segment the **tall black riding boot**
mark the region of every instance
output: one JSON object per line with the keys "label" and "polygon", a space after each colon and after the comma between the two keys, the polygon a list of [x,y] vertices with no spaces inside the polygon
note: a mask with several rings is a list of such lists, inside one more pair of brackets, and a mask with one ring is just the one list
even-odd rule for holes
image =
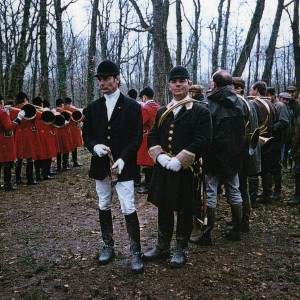
{"label": "tall black riding boot", "polygon": [[131,262],[131,269],[133,273],[138,274],[143,272],[144,270],[144,265],[141,257],[140,232],[139,223],[138,217],[136,211],[126,216],[125,217],[127,230],[130,242]]}
{"label": "tall black riding boot", "polygon": [[78,167],[82,166],[82,164],[78,162],[78,155],[77,148],[75,148],[72,152],[72,157],[73,167]]}
{"label": "tall black riding boot", "polygon": [[172,267],[176,268],[181,267],[186,263],[186,250],[188,247],[188,242],[191,236],[192,231],[193,227],[193,214],[182,213],[178,213],[177,216],[176,237],[176,247],[170,262],[171,266]]}
{"label": "tall black riding boot", "polygon": [[11,178],[11,170],[12,166],[11,164],[7,164],[3,166],[4,182],[4,187],[3,185],[4,190],[11,191],[17,190],[16,189],[16,187],[12,185]]}
{"label": "tall black riding boot", "polygon": [[272,177],[271,173],[264,173],[266,174],[262,174],[262,181],[263,193],[262,198],[260,201],[260,203],[264,204],[268,204],[271,203],[271,197],[270,199],[272,192]]}
{"label": "tall black riding boot", "polygon": [[62,171],[66,171],[70,170],[69,163],[69,153],[65,153],[67,154],[63,154],[62,157]]}
{"label": "tall black riding boot", "polygon": [[148,194],[148,193],[150,186],[152,178],[153,171],[153,167],[145,167],[143,171],[145,175],[144,187],[140,188],[137,192],[140,194]]}
{"label": "tall black riding boot", "polygon": [[21,177],[22,164],[23,160],[21,159],[17,159],[15,165],[15,170],[16,184],[18,185],[23,183]]}
{"label": "tall black riding boot", "polygon": [[35,173],[36,177],[35,175],[37,181],[40,181],[41,179],[41,170],[43,166],[43,160],[35,160],[34,163]]}
{"label": "tall black riding boot", "polygon": [[102,234],[102,238],[104,242],[104,245],[103,250],[100,256],[99,257],[98,262],[102,265],[109,263],[113,258],[114,256],[114,249],[113,230],[112,217],[111,210],[100,210],[99,208],[99,217],[101,230]]}
{"label": "tall black riding boot", "polygon": [[198,244],[202,246],[209,246],[213,244],[212,238],[211,236],[211,232],[214,227],[215,219],[215,208],[207,207],[207,224],[204,224],[202,229],[199,235],[195,237],[190,238],[190,242],[194,244]]}
{"label": "tall black riding boot", "polygon": [[290,199],[287,201],[287,205],[299,205],[300,203],[300,173],[295,173],[295,193],[294,197]]}
{"label": "tall black riding boot", "polygon": [[161,208],[158,208],[158,238],[157,243],[153,249],[143,254],[143,259],[147,261],[151,261],[162,258],[168,258],[170,255],[170,246],[172,238],[174,226],[174,215],[173,211],[166,210]]}
{"label": "tall black riding boot", "polygon": [[38,182],[34,179],[33,174],[33,161],[30,157],[28,160],[27,158],[26,167],[26,173],[27,185],[36,185],[37,183]]}
{"label": "tall black riding boot", "polygon": [[231,205],[231,209],[232,215],[233,226],[232,230],[229,231],[226,236],[229,239],[235,241],[240,241],[241,239],[241,229],[242,211],[242,204],[238,204],[240,205]]}
{"label": "tall black riding boot", "polygon": [[62,155],[59,153],[58,153],[56,158],[57,162],[57,167],[56,171],[59,172],[61,172],[62,168]]}
{"label": "tall black riding boot", "polygon": [[48,175],[50,174],[51,163],[52,161],[51,159],[47,159],[43,161],[43,165],[42,172],[43,180],[50,180],[56,178],[53,176]]}
{"label": "tall black riding boot", "polygon": [[242,215],[241,224],[241,228],[240,228],[242,232],[247,232],[250,230],[249,219],[250,221],[251,205],[250,199],[249,197],[245,197],[243,198],[242,209]]}
{"label": "tall black riding boot", "polygon": [[282,178],[281,169],[277,170],[276,170],[273,175],[274,187],[274,192],[272,197],[270,198],[273,200],[277,200],[278,202],[281,198],[282,182]]}
{"label": "tall black riding boot", "polygon": [[249,194],[251,204],[251,208],[256,208],[258,207],[257,200],[257,195],[259,187],[259,181],[258,176],[251,176],[248,178],[248,182]]}

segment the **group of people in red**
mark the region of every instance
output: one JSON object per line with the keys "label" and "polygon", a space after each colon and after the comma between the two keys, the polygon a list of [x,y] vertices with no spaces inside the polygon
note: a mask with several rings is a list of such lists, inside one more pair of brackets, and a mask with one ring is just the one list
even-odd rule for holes
{"label": "group of people in red", "polygon": [[[60,98],[56,100],[56,109],[50,111],[50,105],[48,101],[43,99],[39,96],[33,99],[31,106],[29,103],[29,98],[24,92],[20,92],[16,95],[14,103],[5,106],[3,97],[0,98],[0,165],[3,169],[3,173],[4,183],[2,188],[7,191],[14,191],[16,188],[12,181],[12,169],[15,165],[15,179],[17,185],[23,184],[22,173],[22,166],[26,161],[26,169],[25,173],[27,185],[35,185],[41,180],[47,180],[54,179],[54,175],[62,171],[70,170],[69,163],[69,153],[72,152],[72,157],[73,167],[81,166],[77,159],[77,148],[83,146],[81,131],[82,118],[74,120],[72,117],[73,112],[79,110],[72,105],[72,99],[67,97],[64,101]],[[63,123],[58,125],[53,121],[57,115],[63,115]],[[57,163],[57,167],[55,171],[51,171],[52,158],[56,158]],[[42,116],[46,111],[53,115],[53,120],[50,121]]]}

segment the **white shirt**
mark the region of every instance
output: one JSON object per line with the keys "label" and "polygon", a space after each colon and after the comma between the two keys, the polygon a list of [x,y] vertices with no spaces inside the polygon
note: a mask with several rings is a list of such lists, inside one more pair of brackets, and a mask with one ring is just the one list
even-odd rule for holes
{"label": "white shirt", "polygon": [[106,98],[106,103],[107,111],[108,121],[110,120],[111,116],[117,101],[120,95],[120,91],[118,88],[114,93],[109,95],[105,94],[104,93],[105,100]]}
{"label": "white shirt", "polygon": [[[184,105],[179,105],[181,106],[176,107],[173,111],[174,116],[176,117],[176,116],[182,107]],[[170,101],[170,106],[172,106],[178,103],[179,101],[178,101],[174,99],[172,99],[171,103]],[[185,98],[180,100],[180,101],[184,100],[191,98],[190,97],[188,94]]]}

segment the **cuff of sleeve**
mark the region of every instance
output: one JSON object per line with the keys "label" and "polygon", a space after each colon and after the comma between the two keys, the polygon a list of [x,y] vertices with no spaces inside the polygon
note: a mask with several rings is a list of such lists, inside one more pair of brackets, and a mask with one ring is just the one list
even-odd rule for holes
{"label": "cuff of sleeve", "polygon": [[157,145],[155,146],[154,146],[150,148],[149,149],[149,154],[155,163],[156,163],[157,156],[162,153],[164,153],[164,152],[161,146]]}
{"label": "cuff of sleeve", "polygon": [[22,124],[21,123],[21,120],[18,118],[16,118],[13,122],[17,124],[18,125]]}
{"label": "cuff of sleeve", "polygon": [[182,150],[176,157],[180,162],[183,168],[185,169],[192,165],[195,159],[195,154],[186,150]]}

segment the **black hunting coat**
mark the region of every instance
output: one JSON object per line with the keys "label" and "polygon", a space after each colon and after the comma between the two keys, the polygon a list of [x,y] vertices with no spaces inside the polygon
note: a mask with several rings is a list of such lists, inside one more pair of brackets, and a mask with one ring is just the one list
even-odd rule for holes
{"label": "black hunting coat", "polygon": [[204,162],[205,172],[216,175],[228,176],[232,176],[240,171],[245,147],[246,136],[245,127],[245,118],[247,113],[243,103],[231,88],[230,86],[225,86],[217,89],[207,97],[208,103],[208,107],[211,113],[213,126],[212,142],[207,156]]}
{"label": "black hunting coat", "polygon": [[108,121],[107,110],[104,96],[91,103],[87,106],[82,132],[84,144],[92,154],[89,176],[94,179],[102,180],[110,174],[110,164],[108,156],[100,157],[93,152],[93,149],[96,144],[103,144],[110,147],[115,162],[119,158],[123,159],[125,163],[124,169],[118,177],[119,181],[124,181],[133,180],[135,172],[137,153],[142,141],[143,133],[141,107],[138,102],[120,94],[119,98],[113,111],[110,121]]}
{"label": "black hunting coat", "polygon": [[[210,145],[212,130],[211,118],[208,110],[204,105],[197,103],[192,103],[192,108],[187,109],[186,106],[182,106],[175,119],[172,111],[166,118],[158,129],[158,122],[161,116],[166,110],[166,106],[164,106],[157,111],[155,122],[148,136],[148,149],[158,145],[162,147],[163,151],[167,153],[171,156],[175,156],[184,149],[191,153],[195,154],[195,161],[199,160],[199,158],[205,155]],[[172,211],[192,213],[194,205],[196,185],[196,181],[193,173],[190,168],[182,169],[178,172],[175,172],[162,167],[159,163],[155,163],[150,189],[148,195],[148,200],[156,206],[162,208],[167,209]]]}

